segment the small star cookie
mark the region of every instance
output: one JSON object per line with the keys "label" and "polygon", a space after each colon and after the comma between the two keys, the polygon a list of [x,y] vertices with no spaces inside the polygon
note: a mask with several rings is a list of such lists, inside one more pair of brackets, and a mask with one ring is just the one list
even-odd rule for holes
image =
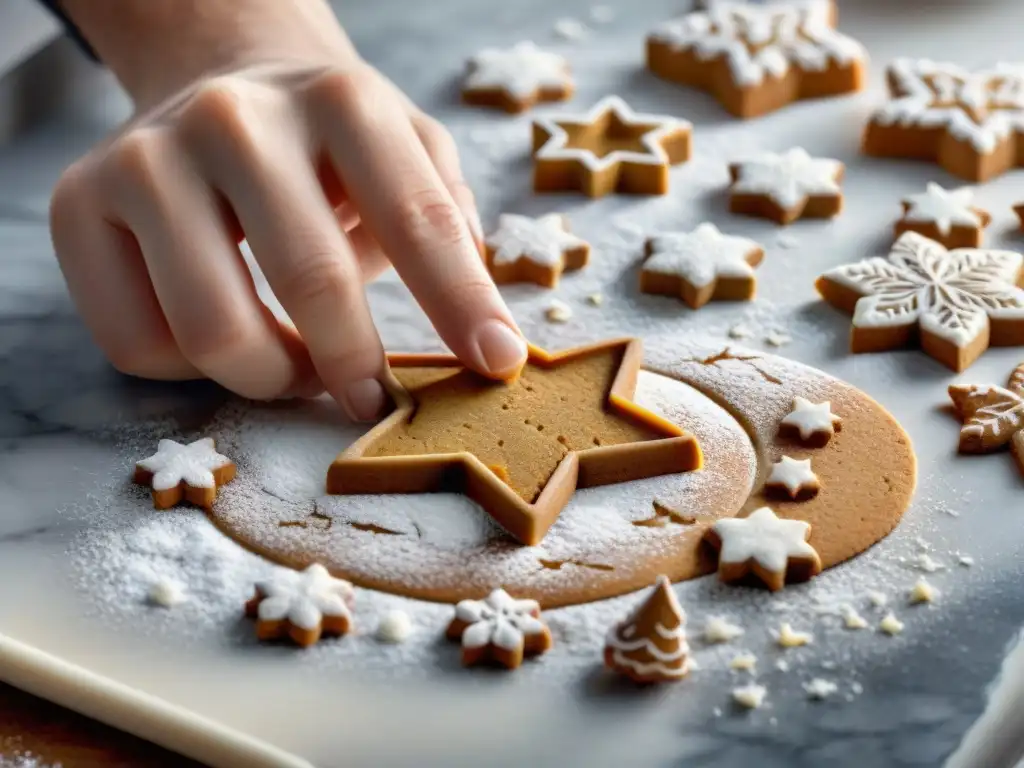
{"label": "small star cookie", "polygon": [[992,219],[989,213],[972,205],[974,194],[972,189],[967,187],[954,190],[947,190],[931,181],[924,192],[909,196],[903,200],[903,217],[894,225],[895,237],[899,236],[908,231],[913,231],[938,242],[947,248],[980,247],[983,239],[983,231]]}
{"label": "small star cookie", "polygon": [[318,642],[322,636],[342,636],[350,631],[352,620],[351,609],[354,603],[354,590],[349,582],[332,577],[324,566],[314,563],[301,572],[282,568],[276,570],[273,576],[256,584],[254,597],[246,604],[246,615],[256,619],[256,634],[261,641],[289,638],[299,646],[308,647]]}
{"label": "small star cookie", "polygon": [[555,288],[563,271],[581,269],[589,262],[590,244],[569,232],[567,218],[559,214],[549,214],[536,218],[512,214],[504,214],[499,217],[498,229],[485,240],[486,264],[496,283],[532,282],[543,287]]}
{"label": "small star cookie", "polygon": [[753,574],[773,592],[782,589],[787,582],[805,581],[820,573],[822,569],[821,561],[816,551],[807,541],[810,535],[810,524],[803,521],[778,518],[769,507],[761,507],[744,518],[719,519],[707,530],[705,537],[709,544],[719,551],[718,574],[722,582],[731,583],[743,581]]}
{"label": "small star cookie", "polygon": [[522,112],[541,102],[563,101],[572,97],[574,86],[568,65],[563,56],[537,48],[532,42],[524,41],[506,49],[488,48],[481,51],[469,60],[462,90],[463,101],[468,104],[502,109],[510,113]]}
{"label": "small star cookie", "polygon": [[184,500],[208,510],[213,504],[218,488],[234,479],[236,471],[235,464],[228,458],[216,452],[214,438],[204,438],[185,445],[169,439],[160,439],[157,453],[138,462],[133,475],[133,482],[151,487],[154,507],[158,509],[168,509]]}
{"label": "small star cookie", "polygon": [[813,158],[802,148],[794,148],[782,153],[765,153],[747,160],[731,164],[730,212],[765,218],[780,224],[788,224],[802,217],[819,218],[835,217],[842,210],[843,200],[840,183],[844,173],[844,165],[837,160]]}
{"label": "small star cookie", "polygon": [[786,497],[793,501],[802,501],[812,498],[817,495],[821,488],[817,475],[811,470],[811,459],[797,460],[787,456],[782,456],[779,461],[774,464],[765,485],[765,490],[768,495]]}
{"label": "small star cookie", "polygon": [[829,400],[816,404],[805,398],[798,396],[794,398],[792,411],[784,417],[780,423],[780,435],[785,436],[792,434],[798,435],[802,443],[812,447],[822,447],[828,443],[837,431],[841,430],[841,418],[831,412]]}
{"label": "small star cookie", "polygon": [[461,600],[456,607],[455,616],[447,628],[447,638],[462,641],[462,663],[466,667],[489,661],[512,670],[519,667],[525,656],[538,655],[551,649],[553,642],[550,630],[540,619],[540,605],[533,599],[516,600],[501,588],[493,590],[484,600]]}
{"label": "small star cookie", "polygon": [[764,250],[757,242],[746,238],[722,234],[714,224],[703,223],[690,233],[662,233],[646,240],[646,257],[641,270],[640,289],[645,293],[678,297],[693,309],[698,309],[711,300],[744,301],[753,299],[756,289],[754,269],[763,259]]}
{"label": "small star cookie", "polygon": [[1009,445],[1020,470],[1024,475],[1024,363],[1011,374],[1007,388],[992,386],[966,385],[951,385],[948,390],[958,417],[964,422],[960,432],[959,451],[966,454],[987,453],[1002,449]]}

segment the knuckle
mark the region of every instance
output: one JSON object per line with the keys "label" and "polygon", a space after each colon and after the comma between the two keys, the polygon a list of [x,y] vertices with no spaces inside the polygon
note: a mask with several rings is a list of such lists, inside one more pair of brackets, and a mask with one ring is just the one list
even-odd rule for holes
{"label": "knuckle", "polygon": [[178,346],[185,357],[197,368],[204,371],[212,368],[225,361],[240,360],[258,344],[257,330],[238,313],[225,309],[213,318],[204,314],[190,314],[177,322],[174,331]]}
{"label": "knuckle", "polygon": [[293,305],[323,306],[328,303],[342,302],[352,289],[353,277],[334,253],[314,254],[306,257],[304,263],[297,267],[292,274],[285,279],[281,287],[283,299]]}
{"label": "knuckle", "polygon": [[114,175],[115,183],[119,185],[127,184],[134,189],[155,190],[160,186],[157,181],[159,160],[162,149],[162,140],[155,129],[135,129],[120,138],[112,149],[109,158],[110,168]]}
{"label": "knuckle", "polygon": [[88,198],[85,188],[88,171],[84,162],[80,160],[68,167],[59,178],[52,192],[49,209],[51,227],[55,234],[62,232],[68,227],[73,227],[73,223],[77,217],[82,205]]}
{"label": "knuckle", "polygon": [[375,89],[371,87],[373,83],[373,77],[366,68],[358,67],[326,71],[312,81],[311,95],[315,102],[341,107],[343,111],[372,109],[372,101],[376,98]]}
{"label": "knuckle", "polygon": [[426,232],[432,240],[448,245],[460,242],[468,236],[468,231],[461,212],[451,199],[439,189],[426,189],[411,194],[406,203],[406,221],[414,232]]}
{"label": "knuckle", "polygon": [[257,155],[257,127],[247,109],[244,95],[239,87],[228,77],[213,78],[199,87],[183,109],[179,130],[187,145],[194,147],[204,154],[214,156],[224,153],[240,154],[249,157]]}
{"label": "knuckle", "polygon": [[131,333],[111,333],[98,340],[98,344],[114,369],[125,375],[142,378],[162,379],[168,377],[169,363],[182,357],[172,337],[168,334],[151,337],[146,337]]}

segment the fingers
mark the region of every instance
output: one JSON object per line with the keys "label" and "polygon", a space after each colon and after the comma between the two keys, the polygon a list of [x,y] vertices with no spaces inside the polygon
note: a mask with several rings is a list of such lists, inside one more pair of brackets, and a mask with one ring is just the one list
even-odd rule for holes
{"label": "fingers", "polygon": [[307,92],[319,135],[349,196],[359,211],[361,222],[373,234],[448,346],[469,366],[486,375],[503,379],[515,375],[526,360],[526,345],[483,264],[465,215],[447,187],[412,125],[404,106],[376,76],[363,69],[320,76]]}

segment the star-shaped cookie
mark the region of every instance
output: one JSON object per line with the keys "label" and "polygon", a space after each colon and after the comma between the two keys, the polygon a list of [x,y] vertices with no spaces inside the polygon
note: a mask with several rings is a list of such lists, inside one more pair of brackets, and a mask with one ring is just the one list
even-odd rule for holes
{"label": "star-shaped cookie", "polygon": [[1009,346],[1024,343],[1024,291],[1019,286],[1024,280],[1024,257],[1012,251],[967,248],[950,250],[916,233],[908,231],[897,240],[887,258],[872,258],[833,269],[817,279],[816,286],[823,299],[852,315],[851,351],[855,353],[891,350],[919,342],[922,350],[958,373],[974,362],[990,346]]}
{"label": "star-shaped cookie", "polygon": [[1007,387],[971,385],[954,385],[949,387],[949,394],[959,417],[963,423],[960,433],[959,449],[960,453],[987,453],[1003,449],[1009,445],[1020,470],[1024,475],[1024,364],[1020,364],[1010,376]]}
{"label": "star-shaped cookie", "polygon": [[560,55],[540,49],[533,42],[524,41],[506,49],[488,48],[481,51],[469,60],[462,90],[463,101],[468,104],[498,108],[510,113],[519,113],[541,102],[563,101],[571,98],[574,86],[566,60]]}
{"label": "star-shaped cookie", "polygon": [[894,226],[896,238],[908,231],[914,231],[940,243],[947,248],[976,248],[981,246],[984,228],[989,224],[991,217],[987,212],[972,205],[974,194],[973,190],[967,187],[948,191],[936,183],[928,182],[925,192],[908,196],[903,201],[903,216]]}
{"label": "star-shaped cookie", "polygon": [[811,157],[803,148],[793,148],[783,153],[765,153],[731,165],[730,212],[767,218],[781,224],[788,224],[802,217],[827,218],[837,215],[842,209],[843,200],[840,185],[844,172],[844,165],[837,160]]}
{"label": "star-shaped cookie", "polygon": [[837,431],[841,429],[841,418],[831,412],[830,402],[826,401],[816,404],[800,396],[795,396],[791,413],[785,416],[780,423],[780,435],[796,434],[803,443],[813,447],[822,447],[828,443]]}
{"label": "star-shaped cookie", "polygon": [[870,155],[935,161],[950,173],[972,181],[984,181],[1024,163],[1024,64],[1000,64],[991,69],[974,72],[953,64],[903,58],[894,61],[886,71],[891,100],[874,112],[865,131],[863,150]]}
{"label": "star-shaped cookie", "polygon": [[646,259],[642,265],[640,283],[641,292],[679,297],[694,310],[713,300],[751,300],[757,291],[754,269],[763,259],[764,250],[757,242],[746,238],[722,234],[714,224],[703,223],[690,233],[662,233],[646,240]]}
{"label": "star-shaped cookie", "polygon": [[534,188],[538,192],[561,191],[579,191],[591,197],[599,197],[612,192],[649,195],[667,193],[669,167],[689,159],[692,127],[689,122],[673,117],[635,113],[620,97],[611,96],[599,101],[588,113],[536,118],[533,126]]}
{"label": "star-shaped cookie", "polygon": [[461,492],[478,503],[517,540],[530,546],[540,542],[576,489],[698,469],[703,461],[695,438],[631,401],[643,354],[640,340],[621,339],[551,354],[532,346],[523,373],[513,382],[494,382],[461,366],[454,357],[443,355],[389,356],[395,380],[390,385],[397,410],[336,458],[328,473],[327,490],[331,494]]}
{"label": "star-shaped cookie", "polygon": [[512,214],[504,214],[499,217],[498,229],[485,240],[485,251],[487,266],[496,283],[532,282],[544,287],[552,288],[556,286],[563,271],[581,269],[589,261],[590,247],[587,242],[569,232],[567,218],[559,214],[549,214],[536,218]]}
{"label": "star-shaped cookie", "polygon": [[765,490],[769,494],[786,498],[793,501],[800,501],[809,499],[817,495],[820,489],[819,479],[812,469],[810,459],[797,460],[785,455],[780,457],[779,461],[773,464],[771,472],[765,484]]}
{"label": "star-shaped cookie", "polygon": [[234,479],[237,467],[230,459],[216,452],[214,438],[205,438],[186,444],[168,439],[160,439],[157,453],[137,462],[132,482],[150,487],[155,509],[166,509],[184,501],[209,509],[214,502],[218,488]]}

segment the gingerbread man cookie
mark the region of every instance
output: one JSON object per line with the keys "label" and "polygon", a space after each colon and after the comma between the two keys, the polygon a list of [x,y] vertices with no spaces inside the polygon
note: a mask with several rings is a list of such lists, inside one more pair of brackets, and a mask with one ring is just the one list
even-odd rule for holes
{"label": "gingerbread man cookie", "polygon": [[958,416],[963,423],[960,433],[959,452],[971,454],[993,452],[1010,446],[1021,473],[1024,474],[1024,364],[1020,364],[1010,376],[1007,387],[971,385],[952,385],[948,390]]}
{"label": "gingerbread man cookie", "polygon": [[532,282],[543,287],[556,287],[563,271],[580,269],[589,262],[590,244],[569,232],[567,218],[559,214],[547,214],[536,219],[514,214],[504,214],[499,217],[498,229],[485,240],[486,264],[496,283]]}
{"label": "gingerbread man cookie", "polygon": [[788,224],[802,217],[827,218],[836,216],[842,209],[843,200],[840,183],[844,173],[844,164],[834,159],[813,158],[802,148],[794,148],[782,153],[765,153],[747,160],[731,164],[730,212],[766,218],[781,224]]}
{"label": "gingerbread man cookie", "polygon": [[214,502],[218,488],[234,479],[236,471],[235,464],[228,458],[216,452],[214,438],[204,438],[185,445],[169,439],[160,439],[157,453],[138,462],[135,469],[133,479],[135,483],[151,487],[154,507],[158,509],[168,509],[184,500],[208,510]]}
{"label": "gingerbread man cookie", "polygon": [[606,638],[604,653],[605,665],[639,683],[653,683],[681,680],[690,671],[689,648],[684,628],[685,615],[667,577],[660,576],[650,594],[628,618],[611,629]]}
{"label": "gingerbread man cookie", "polygon": [[541,102],[563,101],[572,97],[574,86],[568,65],[563,56],[539,49],[533,42],[523,41],[507,49],[487,48],[472,57],[467,64],[467,72],[462,91],[463,101],[468,104],[502,109],[510,113],[520,113]]}
{"label": "gingerbread man cookie", "polygon": [[317,643],[322,636],[342,636],[350,631],[352,620],[351,609],[354,602],[354,591],[350,582],[332,577],[324,566],[314,563],[301,572],[279,568],[273,576],[256,584],[254,597],[246,604],[246,615],[256,619],[256,633],[260,640],[275,640],[289,638],[299,646],[306,647]]}
{"label": "gingerbread man cookie", "polygon": [[534,600],[512,598],[502,589],[496,589],[484,600],[461,600],[456,607],[455,616],[447,628],[447,638],[462,642],[462,664],[468,666],[489,662],[511,669],[519,668],[525,656],[539,655],[551,649],[553,642],[550,630],[540,619],[540,605]]}
{"label": "gingerbread man cookie", "polygon": [[903,200],[903,216],[894,226],[896,238],[908,231],[913,231],[938,242],[948,248],[976,248],[982,245],[984,227],[988,227],[991,217],[989,213],[972,205],[974,193],[969,187],[948,191],[937,184],[929,182],[924,192],[909,196]]}

